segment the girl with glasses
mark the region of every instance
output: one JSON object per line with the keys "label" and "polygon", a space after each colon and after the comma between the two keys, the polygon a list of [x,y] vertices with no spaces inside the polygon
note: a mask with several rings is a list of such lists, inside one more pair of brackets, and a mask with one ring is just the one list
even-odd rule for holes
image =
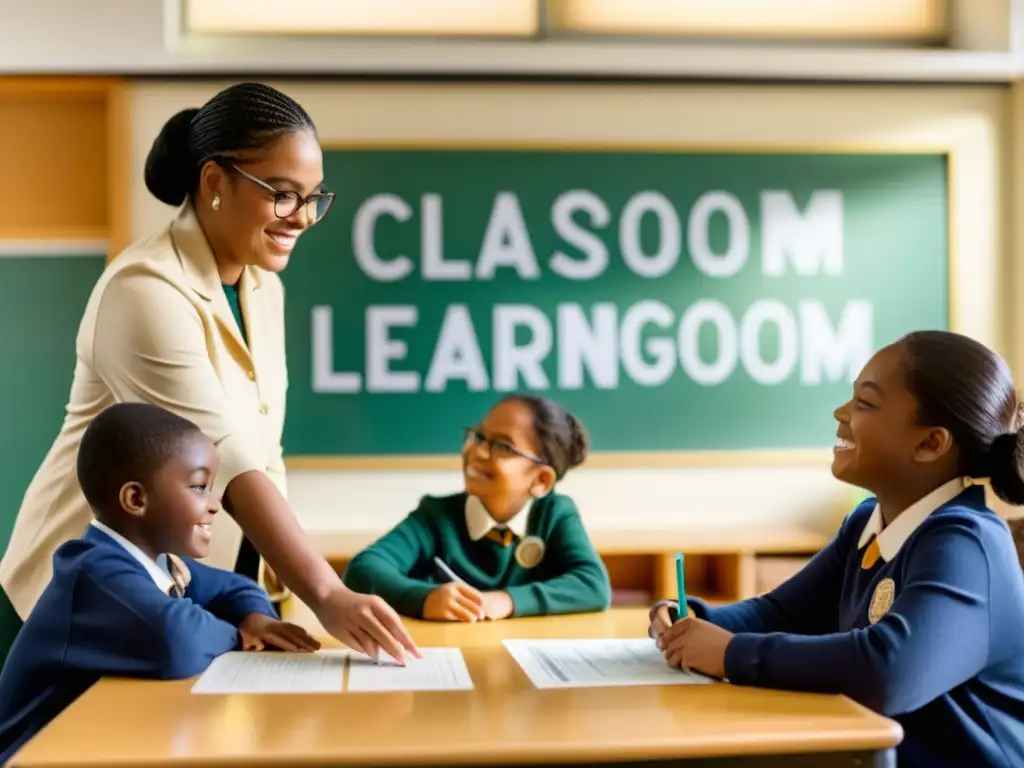
{"label": "girl with glasses", "polygon": [[602,611],[610,604],[610,585],[607,570],[592,546],[572,499],[555,492],[555,485],[572,468],[585,461],[589,440],[581,423],[557,403],[542,397],[516,394],[499,401],[479,424],[466,429],[462,452],[464,491],[448,496],[426,496],[402,523],[354,558],[343,576],[349,588],[382,596],[403,615],[431,620],[472,622],[484,619]]}

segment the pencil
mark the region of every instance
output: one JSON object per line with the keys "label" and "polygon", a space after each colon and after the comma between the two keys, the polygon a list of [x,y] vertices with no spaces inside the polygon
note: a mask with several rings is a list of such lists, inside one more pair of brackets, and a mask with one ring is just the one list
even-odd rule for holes
{"label": "pencil", "polygon": [[455,582],[464,583],[464,581],[439,557],[435,556],[433,560],[435,564],[450,581]]}
{"label": "pencil", "polygon": [[684,578],[684,557],[682,553],[678,553],[675,557],[676,563],[677,594],[678,600],[677,620],[688,615],[688,611]]}

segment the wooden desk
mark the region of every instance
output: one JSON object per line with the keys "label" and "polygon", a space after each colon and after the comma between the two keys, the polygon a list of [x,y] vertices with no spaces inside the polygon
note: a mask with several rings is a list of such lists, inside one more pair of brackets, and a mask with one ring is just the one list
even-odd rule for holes
{"label": "wooden desk", "polygon": [[625,609],[596,615],[459,625],[409,622],[417,641],[424,646],[461,646],[476,687],[473,692],[420,692],[291,696],[191,696],[191,681],[164,683],[112,680],[100,682],[22,750],[11,763],[12,768],[151,768],[155,766],[297,768],[308,766],[501,765],[640,763],[650,766],[685,760],[687,766],[798,766],[805,768],[892,766],[891,749],[902,739],[900,726],[841,697],[774,692],[726,685],[537,690],[499,643],[503,638],[636,636],[644,632],[646,610]]}

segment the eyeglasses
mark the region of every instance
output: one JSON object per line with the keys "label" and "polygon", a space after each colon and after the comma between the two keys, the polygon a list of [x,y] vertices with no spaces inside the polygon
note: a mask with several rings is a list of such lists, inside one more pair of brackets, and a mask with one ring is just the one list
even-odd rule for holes
{"label": "eyeglasses", "polygon": [[318,223],[325,216],[332,206],[335,196],[332,192],[315,192],[305,197],[294,191],[280,191],[263,181],[242,170],[229,160],[222,157],[216,157],[212,160],[226,170],[235,173],[273,195],[275,215],[281,219],[289,218],[301,208],[305,208],[305,215],[312,224]]}
{"label": "eyeglasses", "polygon": [[474,447],[482,444],[486,445],[490,456],[497,459],[505,459],[517,457],[524,458],[532,462],[543,465],[548,464],[545,460],[521,449],[504,440],[488,438],[477,428],[469,427],[465,429],[464,447]]}

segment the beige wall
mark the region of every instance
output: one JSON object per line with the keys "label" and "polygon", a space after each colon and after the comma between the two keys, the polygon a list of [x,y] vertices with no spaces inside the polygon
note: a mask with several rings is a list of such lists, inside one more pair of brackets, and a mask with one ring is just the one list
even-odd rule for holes
{"label": "beige wall", "polygon": [[[1018,349],[1018,339],[1009,337],[1007,274],[1003,272],[1005,183],[1002,175],[1010,157],[1003,130],[1011,107],[1003,89],[994,87],[918,88],[874,86],[756,86],[287,84],[282,86],[310,110],[325,142],[348,140],[544,140],[813,144],[844,143],[865,147],[947,149],[953,152],[955,283],[955,314],[960,329],[1007,353]],[[677,522],[727,526],[801,522],[831,529],[847,507],[853,491],[833,481],[826,464],[814,467],[581,470],[565,479],[563,490],[576,498],[590,527],[658,527]],[[378,529],[396,522],[424,494],[457,490],[461,480],[454,472],[373,473],[305,470],[289,472],[292,503],[307,529]],[[145,153],[164,120],[180,108],[199,105],[220,87],[214,83],[167,83],[148,81],[132,86],[133,230],[138,237],[163,224],[172,212],[149,196],[141,180]]]}

